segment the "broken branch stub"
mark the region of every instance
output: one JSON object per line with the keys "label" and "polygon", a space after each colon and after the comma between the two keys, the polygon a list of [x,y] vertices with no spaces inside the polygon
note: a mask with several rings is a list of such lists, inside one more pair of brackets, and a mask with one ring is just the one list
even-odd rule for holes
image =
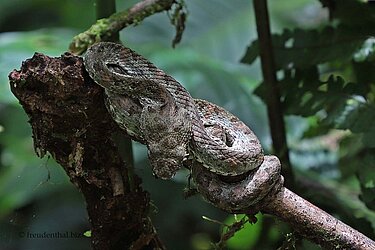
{"label": "broken branch stub", "polygon": [[28,116],[32,129],[35,148],[38,155],[43,156],[48,151],[63,168],[73,184],[78,188],[85,198],[92,232],[92,243],[93,249],[128,249],[132,246],[156,248],[164,248],[158,237],[148,216],[150,198],[148,193],[142,190],[139,177],[133,176],[133,187],[129,186],[128,170],[111,138],[112,133],[118,129],[116,124],[112,120],[104,105],[103,90],[90,79],[83,65],[82,58],[66,53],[58,58],[53,58],[37,53],[32,58],[24,61],[20,70],[15,70],[10,73],[9,78],[12,92],[18,99]]}

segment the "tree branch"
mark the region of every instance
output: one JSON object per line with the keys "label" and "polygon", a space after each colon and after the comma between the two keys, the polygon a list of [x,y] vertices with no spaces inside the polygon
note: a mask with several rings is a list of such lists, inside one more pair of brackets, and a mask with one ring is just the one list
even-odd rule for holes
{"label": "tree branch", "polygon": [[36,53],[33,58],[27,60],[23,63],[20,71],[14,70],[9,76],[12,92],[18,99],[29,117],[32,128],[35,149],[38,155],[42,157],[48,151],[63,168],[73,184],[80,190],[86,201],[88,214],[92,229],[92,243],[93,249],[123,249],[164,248],[158,237],[152,224],[148,217],[149,209],[149,194],[141,189],[141,179],[133,175],[133,187],[129,187],[129,172],[110,136],[119,129],[109,115],[104,105],[103,89],[93,82],[84,69],[82,59],[67,53],[59,58],[52,58]]}
{"label": "tree branch", "polygon": [[93,44],[100,41],[110,41],[114,34],[115,34],[124,28],[132,24],[137,24],[147,17],[155,13],[170,9],[173,4],[174,4],[175,0],[144,0],[138,3],[131,8],[124,11],[118,12],[114,14],[107,18],[101,19],[99,20],[86,31],[74,37],[72,42],[69,47],[70,52],[77,54],[81,54],[86,51],[89,46]]}
{"label": "tree branch", "polygon": [[375,250],[375,242],[354,229],[305,200],[286,188],[282,188],[272,200],[260,211],[274,215],[291,225],[294,229],[306,238],[328,249],[346,249],[369,250]]}
{"label": "tree branch", "polygon": [[274,150],[274,152],[280,159],[283,164],[283,168],[282,170],[283,174],[286,178],[286,187],[292,187],[294,182],[294,177],[290,162],[285,129],[282,106],[280,99],[280,90],[277,82],[275,66],[272,43],[270,31],[269,18],[267,6],[267,0],[253,0],[254,9],[258,34],[259,46],[259,52],[264,82],[267,87],[267,97],[266,101],[269,123]]}
{"label": "tree branch", "polygon": [[293,229],[306,238],[328,249],[359,249],[367,250],[371,249],[375,250],[375,242],[370,239],[361,233],[355,230],[282,186],[283,184],[283,178],[280,174],[281,165],[276,156],[265,156],[263,164],[258,168],[252,171],[240,181],[228,181],[207,170],[197,162],[193,167],[192,172],[198,191],[202,194],[204,198],[215,206],[230,213],[244,213],[251,216],[259,212],[267,213],[276,216],[280,219],[291,225]]}

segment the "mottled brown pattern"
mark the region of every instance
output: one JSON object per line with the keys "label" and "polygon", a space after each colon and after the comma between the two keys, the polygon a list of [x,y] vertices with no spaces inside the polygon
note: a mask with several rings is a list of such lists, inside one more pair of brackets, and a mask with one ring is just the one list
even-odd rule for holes
{"label": "mottled brown pattern", "polygon": [[182,162],[188,158],[197,160],[214,173],[226,176],[236,176],[258,167],[263,161],[263,151],[257,138],[251,130],[236,117],[222,108],[203,100],[194,100],[182,85],[147,60],[130,49],[115,43],[104,42],[93,45],[88,50],[84,58],[85,67],[95,82],[105,88],[107,108],[118,125],[139,141],[147,145],[152,168],[155,175],[164,179],[171,178],[182,165]]}

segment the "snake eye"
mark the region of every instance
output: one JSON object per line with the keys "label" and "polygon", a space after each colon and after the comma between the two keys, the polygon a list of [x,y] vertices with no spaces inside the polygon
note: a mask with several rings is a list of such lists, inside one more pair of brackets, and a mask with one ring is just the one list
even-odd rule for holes
{"label": "snake eye", "polygon": [[229,147],[232,147],[234,142],[234,139],[232,135],[227,132],[229,131],[225,131],[225,142],[224,140],[225,144]]}
{"label": "snake eye", "polygon": [[106,64],[106,65],[108,69],[112,72],[125,75],[129,75],[129,73],[126,69],[122,67],[117,64],[109,63]]}

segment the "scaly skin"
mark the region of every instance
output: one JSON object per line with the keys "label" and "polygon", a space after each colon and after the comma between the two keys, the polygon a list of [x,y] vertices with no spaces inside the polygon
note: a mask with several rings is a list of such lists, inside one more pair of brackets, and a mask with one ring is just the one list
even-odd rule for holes
{"label": "scaly skin", "polygon": [[236,176],[258,167],[263,161],[263,151],[257,138],[251,130],[236,117],[220,107],[206,101],[193,99],[184,87],[174,79],[159,69],[146,59],[130,49],[115,43],[101,42],[89,48],[84,58],[85,67],[93,80],[106,90],[106,105],[112,116],[119,126],[135,139],[148,146],[151,165],[156,176],[165,179],[171,178],[182,165],[182,163],[188,156],[200,162],[212,172],[225,176]]}

